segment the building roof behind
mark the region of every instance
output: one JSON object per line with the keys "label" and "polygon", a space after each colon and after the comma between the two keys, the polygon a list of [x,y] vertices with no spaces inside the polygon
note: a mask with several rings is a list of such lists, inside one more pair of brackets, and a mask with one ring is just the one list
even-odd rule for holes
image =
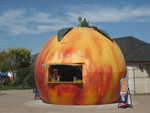
{"label": "building roof behind", "polygon": [[121,49],[127,62],[150,62],[150,44],[136,38],[131,36],[127,36],[127,37],[114,38],[115,41],[117,42]]}

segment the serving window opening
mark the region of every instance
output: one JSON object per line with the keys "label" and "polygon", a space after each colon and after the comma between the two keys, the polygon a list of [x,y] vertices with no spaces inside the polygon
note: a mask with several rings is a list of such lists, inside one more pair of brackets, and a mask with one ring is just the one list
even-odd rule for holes
{"label": "serving window opening", "polygon": [[62,82],[67,83],[82,83],[82,65],[80,64],[52,64],[54,65],[49,65],[49,72],[48,77],[49,75],[49,81],[47,82],[52,83],[54,82],[55,83],[64,83]]}

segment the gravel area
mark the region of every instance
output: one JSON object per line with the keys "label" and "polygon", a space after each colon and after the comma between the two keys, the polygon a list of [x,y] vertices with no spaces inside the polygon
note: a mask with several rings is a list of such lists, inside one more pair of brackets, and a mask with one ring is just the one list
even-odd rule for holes
{"label": "gravel area", "polygon": [[34,100],[34,95],[32,90],[11,90],[7,91],[0,91],[0,113],[93,113],[114,113],[118,112],[129,113],[150,113],[150,106],[149,108],[150,102],[150,95],[136,96],[132,96],[133,102],[133,108],[121,109],[118,108],[117,104],[99,105],[92,105],[84,106],[86,105],[79,106],[69,105],[71,106],[65,105],[60,105],[46,104],[44,103],[40,100]]}

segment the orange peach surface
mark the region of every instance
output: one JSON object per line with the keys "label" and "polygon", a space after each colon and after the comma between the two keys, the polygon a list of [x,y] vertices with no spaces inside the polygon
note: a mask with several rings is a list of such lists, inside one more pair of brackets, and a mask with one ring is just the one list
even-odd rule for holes
{"label": "orange peach surface", "polygon": [[[124,58],[116,42],[109,39],[92,28],[80,27],[75,27],[65,35],[63,39],[60,41],[57,40],[57,35],[51,37],[49,41],[45,45],[41,51],[37,59],[35,69],[35,78],[37,86],[39,89],[43,100],[48,103],[56,104],[77,105],[81,105],[100,104],[111,103],[117,100],[120,96],[120,79],[125,76],[125,63]],[[82,69],[82,83],[62,83],[64,82],[56,83],[48,83],[48,66],[45,66],[45,64],[74,64],[77,63],[81,63],[83,68]]]}

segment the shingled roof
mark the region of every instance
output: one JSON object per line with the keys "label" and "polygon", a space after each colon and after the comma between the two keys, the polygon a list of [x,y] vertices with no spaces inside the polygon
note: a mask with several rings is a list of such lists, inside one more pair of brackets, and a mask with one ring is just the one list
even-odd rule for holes
{"label": "shingled roof", "polygon": [[127,37],[114,38],[115,41],[117,42],[121,49],[124,55],[127,62],[150,62],[150,44],[136,38],[131,36],[127,36]]}

